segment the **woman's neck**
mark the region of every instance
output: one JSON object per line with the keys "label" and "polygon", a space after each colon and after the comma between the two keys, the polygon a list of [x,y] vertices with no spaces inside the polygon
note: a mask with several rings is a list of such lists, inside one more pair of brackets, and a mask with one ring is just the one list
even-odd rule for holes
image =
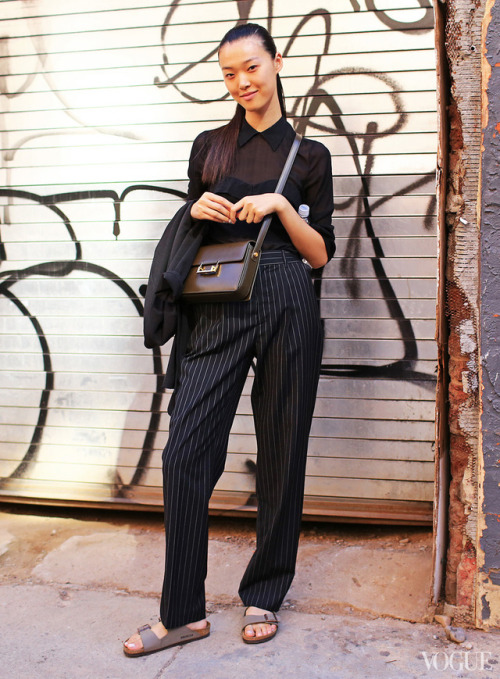
{"label": "woman's neck", "polygon": [[259,111],[246,111],[245,118],[249,125],[259,132],[261,132],[269,128],[277,122],[282,116],[281,108],[278,100],[275,105],[269,107],[267,111],[263,112]]}

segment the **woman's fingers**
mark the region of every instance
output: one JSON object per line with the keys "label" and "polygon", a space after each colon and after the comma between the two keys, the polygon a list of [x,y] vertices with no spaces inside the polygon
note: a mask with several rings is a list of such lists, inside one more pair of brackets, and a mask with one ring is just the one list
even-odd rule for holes
{"label": "woman's fingers", "polygon": [[227,222],[229,218],[230,208],[219,201],[206,197],[197,202],[198,210],[197,209],[199,219],[206,219],[221,222]]}
{"label": "woman's fingers", "polygon": [[230,215],[233,204],[223,197],[213,193],[205,192],[193,205],[191,209],[191,216],[196,219],[204,219],[223,223],[231,221]]}
{"label": "woman's fingers", "polygon": [[256,197],[250,196],[252,197],[246,197],[237,202],[232,208],[230,214],[230,218],[233,222],[237,219],[241,221],[245,221],[248,223],[261,222],[265,214],[261,213],[254,199]]}
{"label": "woman's fingers", "polygon": [[259,223],[269,214],[276,211],[279,198],[279,194],[257,194],[259,195],[246,196],[232,206],[230,213],[230,218],[233,222],[236,218],[242,221],[249,223]]}
{"label": "woman's fingers", "polygon": [[241,214],[239,214],[243,206],[243,203],[244,199],[242,199],[236,203],[232,206],[230,211],[229,218],[231,222],[235,223],[236,219],[242,219]]}

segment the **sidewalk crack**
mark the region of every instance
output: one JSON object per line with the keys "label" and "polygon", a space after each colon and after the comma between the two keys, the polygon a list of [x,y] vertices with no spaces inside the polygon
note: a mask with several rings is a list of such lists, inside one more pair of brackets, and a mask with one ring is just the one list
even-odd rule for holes
{"label": "sidewalk crack", "polygon": [[182,646],[179,646],[173,653],[172,655],[162,668],[158,672],[153,679],[161,679],[165,670],[167,670],[173,663],[176,659],[179,654],[182,650]]}

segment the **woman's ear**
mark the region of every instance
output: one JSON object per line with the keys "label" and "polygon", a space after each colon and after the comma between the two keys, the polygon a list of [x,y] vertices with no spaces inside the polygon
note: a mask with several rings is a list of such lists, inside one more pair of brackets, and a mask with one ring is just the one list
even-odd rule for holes
{"label": "woman's ear", "polygon": [[283,59],[281,54],[277,52],[274,59],[275,68],[275,72],[278,74],[282,69],[283,65]]}

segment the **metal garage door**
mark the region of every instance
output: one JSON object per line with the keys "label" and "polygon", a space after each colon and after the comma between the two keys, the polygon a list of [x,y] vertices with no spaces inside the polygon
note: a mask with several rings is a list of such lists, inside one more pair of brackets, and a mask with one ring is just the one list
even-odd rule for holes
{"label": "metal garage door", "polygon": [[[1,4],[1,95],[3,124],[1,177],[0,356],[0,497],[71,502],[93,502],[158,506],[161,502],[160,456],[168,431],[165,394],[158,390],[169,347],[157,353],[144,349],[142,337],[143,292],[155,243],[183,198],[190,144],[198,132],[228,120],[235,106],[226,96],[214,54],[219,37],[239,20],[254,20],[269,27],[286,59],[283,79],[290,119],[302,133],[319,139],[331,149],[335,177],[337,253],[316,282],[326,334],[323,367],[310,443],[305,510],[306,514],[415,521],[431,519],[434,469],[436,241],[435,196],[436,136],[436,96],[433,12],[427,0],[381,0],[318,2],[208,0],[204,2],[139,3],[135,0],[68,2],[4,0]],[[250,374],[233,427],[226,470],[213,497],[212,509],[253,511],[255,444],[249,398]]]}

